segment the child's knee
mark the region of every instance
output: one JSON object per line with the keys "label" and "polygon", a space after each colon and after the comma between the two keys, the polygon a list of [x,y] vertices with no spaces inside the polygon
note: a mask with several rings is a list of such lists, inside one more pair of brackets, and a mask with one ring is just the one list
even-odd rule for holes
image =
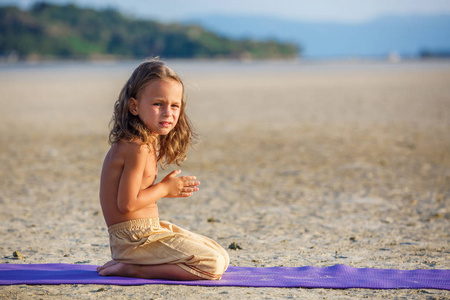
{"label": "child's knee", "polygon": [[214,269],[213,273],[216,274],[223,274],[227,268],[229,262],[228,257],[224,257],[222,254],[218,253],[214,256],[213,261],[213,269]]}

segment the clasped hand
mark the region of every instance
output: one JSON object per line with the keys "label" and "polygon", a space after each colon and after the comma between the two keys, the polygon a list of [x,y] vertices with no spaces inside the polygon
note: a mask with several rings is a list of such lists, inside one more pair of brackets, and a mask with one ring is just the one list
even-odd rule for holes
{"label": "clasped hand", "polygon": [[179,170],[175,170],[166,176],[161,182],[166,186],[167,192],[166,198],[170,198],[185,197],[189,197],[195,192],[199,190],[197,186],[201,183],[199,181],[195,181],[196,177],[194,176],[187,176],[175,177],[182,172]]}

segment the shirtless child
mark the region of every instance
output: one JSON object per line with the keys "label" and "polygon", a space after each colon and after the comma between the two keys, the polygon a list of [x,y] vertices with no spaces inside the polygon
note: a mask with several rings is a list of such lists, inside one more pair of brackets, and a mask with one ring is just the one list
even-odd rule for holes
{"label": "shirtless child", "polygon": [[193,134],[191,125],[185,113],[184,85],[177,74],[160,61],[154,60],[142,63],[133,73],[123,88],[115,105],[110,141],[111,147],[104,161],[101,177],[100,190],[100,200],[104,217],[108,227],[112,260],[97,269],[101,276],[121,276],[180,280],[219,279],[228,267],[229,259],[227,252],[214,241],[206,237],[188,231],[168,222],[159,221],[157,201],[162,198],[189,197],[198,190],[199,181],[193,176],[179,176],[180,170],[173,171],[160,182],[155,184],[158,163],[166,165],[174,163],[179,164],[185,159]]}

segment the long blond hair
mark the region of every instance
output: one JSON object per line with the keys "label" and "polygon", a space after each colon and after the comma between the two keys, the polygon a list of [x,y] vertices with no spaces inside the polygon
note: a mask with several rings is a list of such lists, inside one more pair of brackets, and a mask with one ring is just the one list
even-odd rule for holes
{"label": "long blond hair", "polygon": [[[114,106],[114,113],[111,122],[112,126],[109,137],[109,144],[117,143],[120,140],[128,142],[134,141],[137,139],[143,144],[151,146],[150,149],[156,149],[158,152],[158,161],[162,166],[174,163],[178,165],[186,159],[186,154],[192,141],[196,137],[191,123],[185,112],[186,102],[184,92],[184,86],[182,81],[177,74],[164,63],[158,60],[154,59],[142,63],[136,68],[120,92],[119,97]],[[180,83],[183,88],[183,93],[178,122],[174,128],[166,135],[160,135],[155,139],[148,127],[141,121],[139,117],[132,114],[129,109],[129,98],[135,98],[136,99],[145,86],[154,80],[172,79]]]}

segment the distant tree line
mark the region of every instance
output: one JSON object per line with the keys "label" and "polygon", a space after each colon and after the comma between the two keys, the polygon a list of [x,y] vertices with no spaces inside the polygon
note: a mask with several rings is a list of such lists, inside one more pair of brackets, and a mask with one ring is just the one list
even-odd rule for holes
{"label": "distant tree line", "polygon": [[20,59],[80,59],[111,58],[142,58],[156,56],[163,58],[230,58],[251,59],[292,58],[298,56],[301,50],[298,45],[273,41],[256,41],[248,39],[234,40],[223,37],[195,25],[166,24],[148,20],[135,19],[124,15],[113,9],[96,10],[77,7],[73,4],[63,5],[57,5],[41,2],[34,5],[28,10],[22,10],[14,6],[6,6],[0,7],[0,56],[5,57],[13,55]]}
{"label": "distant tree line", "polygon": [[444,50],[436,50],[426,49],[422,49],[419,53],[419,57],[423,59],[432,58],[450,58],[450,49]]}

